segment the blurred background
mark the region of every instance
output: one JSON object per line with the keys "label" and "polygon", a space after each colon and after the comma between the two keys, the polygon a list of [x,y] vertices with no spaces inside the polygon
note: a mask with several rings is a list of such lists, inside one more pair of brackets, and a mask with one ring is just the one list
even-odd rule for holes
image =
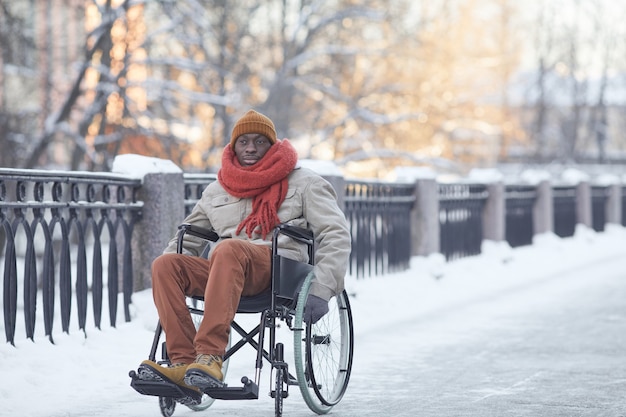
{"label": "blurred background", "polygon": [[235,121],[251,107],[273,118],[280,138],[289,138],[304,158],[334,161],[346,176],[391,179],[396,167],[428,167],[440,173],[462,175],[474,168],[491,168],[508,165],[599,164],[618,168],[626,159],[626,2],[607,0],[361,0],[0,0],[0,167],[109,171],[116,154],[133,153],[170,159],[188,172],[215,172]]}

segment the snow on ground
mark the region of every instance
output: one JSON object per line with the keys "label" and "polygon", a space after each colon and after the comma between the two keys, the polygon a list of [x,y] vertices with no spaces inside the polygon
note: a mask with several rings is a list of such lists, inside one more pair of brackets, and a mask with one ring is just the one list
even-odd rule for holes
{"label": "snow on ground", "polygon": [[[133,295],[132,321],[111,328],[106,325],[100,330],[89,328],[85,334],[73,328],[70,335],[59,332],[54,334],[55,345],[40,335],[32,342],[23,338],[23,328],[19,328],[15,347],[6,343],[0,346],[0,359],[3,364],[0,381],[0,416],[134,416],[159,415],[156,398],[138,395],[129,385],[128,371],[135,368],[147,356],[157,318],[150,291],[142,291]],[[452,305],[485,297],[503,290],[525,285],[566,271],[614,257],[624,252],[626,229],[611,224],[604,233],[596,233],[584,227],[578,227],[575,237],[562,239],[550,234],[537,236],[532,246],[513,249],[502,243],[485,242],[482,255],[446,263],[440,255],[413,258],[410,269],[404,272],[363,279],[347,276],[346,286],[350,294],[355,323],[355,338],[388,324],[425,316]],[[252,375],[251,360],[243,364],[231,365],[228,376]],[[175,416],[195,415],[191,410],[178,406]],[[263,377],[261,393],[268,391],[269,380]],[[267,377],[270,371],[265,367],[263,372]],[[264,406],[270,411],[274,409],[270,404]]]}

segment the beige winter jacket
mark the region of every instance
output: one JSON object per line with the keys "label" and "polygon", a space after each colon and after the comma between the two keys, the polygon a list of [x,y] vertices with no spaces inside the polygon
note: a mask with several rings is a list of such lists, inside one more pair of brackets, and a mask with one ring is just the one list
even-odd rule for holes
{"label": "beige winter jacket", "polygon": [[[327,300],[342,291],[351,249],[351,239],[345,215],[337,205],[337,196],[332,186],[323,178],[309,169],[297,167],[288,176],[289,187],[285,200],[279,209],[278,214],[280,221],[311,230],[314,234],[316,243],[315,258],[315,279],[311,287],[311,293]],[[249,240],[253,243],[271,246],[271,234],[264,238],[254,233],[251,240],[242,229],[239,235],[235,235],[238,225],[250,214],[252,207],[252,199],[235,197],[227,193],[217,180],[206,187],[201,198],[184,222],[215,231],[221,238],[236,238]],[[303,262],[308,262],[306,247],[285,236],[279,237],[279,254]],[[183,244],[185,252],[192,255],[199,256],[206,246],[206,242],[187,234]],[[164,252],[176,252],[176,238],[172,238]]]}

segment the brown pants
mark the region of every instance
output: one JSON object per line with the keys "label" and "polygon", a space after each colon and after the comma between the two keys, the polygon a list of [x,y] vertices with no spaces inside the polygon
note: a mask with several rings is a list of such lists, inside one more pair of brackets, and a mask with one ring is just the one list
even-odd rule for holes
{"label": "brown pants", "polygon": [[[234,318],[241,296],[248,296],[261,293],[271,285],[271,248],[236,239],[226,239],[216,245],[209,260],[199,257],[177,254],[164,254],[155,259],[152,265],[153,296],[161,324],[166,334],[166,346],[171,363],[193,363],[197,354],[205,354],[224,355],[228,340],[231,322]],[[205,301],[204,316],[197,332],[187,307],[185,296],[203,296]]]}

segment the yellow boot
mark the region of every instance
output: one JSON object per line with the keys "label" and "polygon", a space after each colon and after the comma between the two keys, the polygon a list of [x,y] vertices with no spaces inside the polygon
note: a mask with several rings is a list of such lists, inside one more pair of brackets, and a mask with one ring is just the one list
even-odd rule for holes
{"label": "yellow boot", "polygon": [[187,366],[183,381],[188,385],[197,387],[203,391],[213,388],[219,388],[224,386],[222,368],[223,361],[221,357],[216,355],[203,354],[199,354],[196,358],[195,362]]}
{"label": "yellow boot", "polygon": [[147,367],[152,373],[157,375],[162,378],[162,379],[173,383],[184,388],[191,389],[199,393],[199,391],[196,387],[187,385],[184,380],[184,378],[188,365],[189,364],[180,363],[174,364],[168,367],[161,366],[155,362],[149,360],[145,360],[141,363],[141,367]]}

